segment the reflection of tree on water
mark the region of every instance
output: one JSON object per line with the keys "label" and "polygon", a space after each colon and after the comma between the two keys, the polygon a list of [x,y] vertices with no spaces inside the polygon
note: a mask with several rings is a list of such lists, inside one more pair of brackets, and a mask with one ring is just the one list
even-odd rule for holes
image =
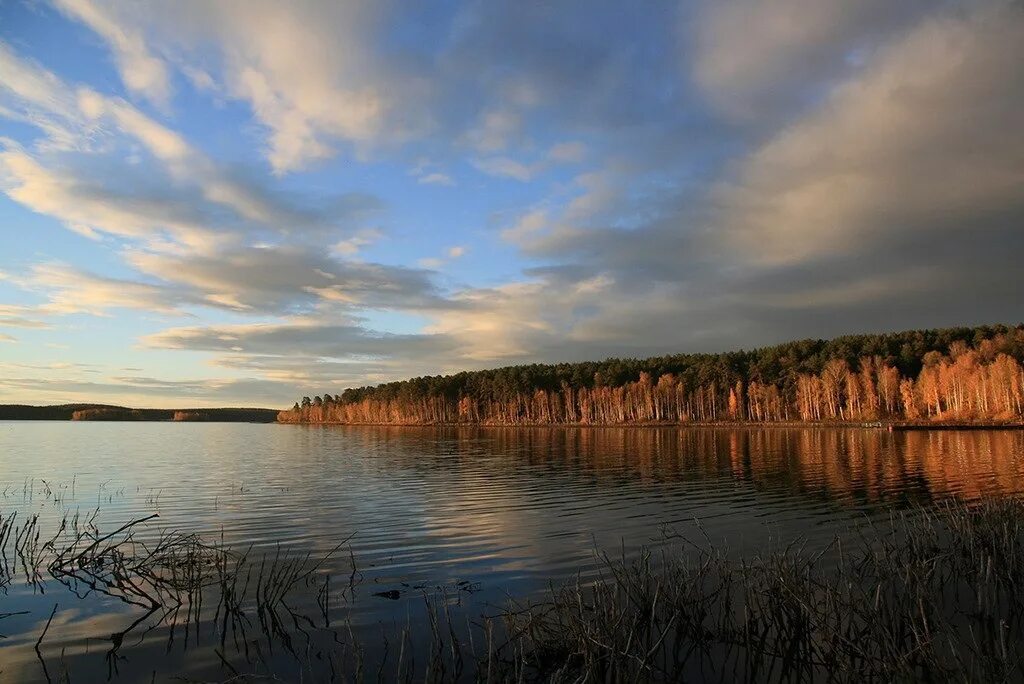
{"label": "reflection of tree on water", "polygon": [[[541,476],[593,474],[595,486],[631,481],[656,486],[666,482],[688,482],[728,476],[762,487],[786,486],[794,491],[841,499],[882,500],[913,482],[918,500],[953,495],[974,499],[990,494],[1024,494],[1024,465],[1017,456],[1024,451],[1024,432],[1015,430],[890,432],[881,430],[796,428],[512,427],[408,428],[377,426],[341,429],[347,441],[356,441],[368,450],[380,452],[382,445],[402,445],[388,466],[429,472],[443,466],[461,475],[460,466],[472,467],[488,456],[487,466],[496,476],[507,470]],[[405,458],[413,447],[420,456]]]}

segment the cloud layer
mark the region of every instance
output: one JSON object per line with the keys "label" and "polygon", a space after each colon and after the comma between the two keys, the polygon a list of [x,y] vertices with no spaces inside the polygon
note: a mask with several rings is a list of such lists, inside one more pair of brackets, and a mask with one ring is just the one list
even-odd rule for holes
{"label": "cloud layer", "polygon": [[[155,320],[121,339],[138,354],[191,359],[164,379],[155,368],[65,383],[65,391],[234,403],[289,403],[292,396],[399,377],[508,363],[745,347],[792,338],[872,330],[1019,320],[1024,213],[1024,79],[1024,8],[1005,0],[939,3],[707,0],[633,8],[615,2],[489,3],[414,7],[388,2],[110,2],[54,0],[53,14],[103,47],[112,77],[91,79],[83,70],[61,70],[17,43],[0,41],[0,118],[0,189],[19,210],[55,222],[109,257],[102,265],[64,253],[0,261],[0,284],[12,299],[0,305],[0,340],[19,350],[24,335],[56,335],[84,317],[123,322]],[[60,382],[31,363],[0,383],[0,396],[26,397],[33,371],[58,394]]]}

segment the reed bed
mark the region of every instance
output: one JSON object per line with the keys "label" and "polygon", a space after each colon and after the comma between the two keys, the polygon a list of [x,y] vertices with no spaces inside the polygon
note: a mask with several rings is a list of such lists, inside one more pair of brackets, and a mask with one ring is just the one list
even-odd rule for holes
{"label": "reed bed", "polygon": [[498,651],[507,654],[502,678],[569,682],[648,681],[955,681],[1024,681],[1024,503],[1008,500],[971,505],[953,502],[893,515],[889,521],[862,526],[854,548],[842,548],[839,542],[814,552],[796,544],[744,560],[734,560],[706,544],[684,542],[685,552],[647,553],[635,560],[605,560],[603,576],[591,586],[573,585],[553,589],[547,601],[509,608],[503,615],[510,639]]}
{"label": "reed bed", "polygon": [[[282,644],[291,651],[294,632],[301,630],[301,620],[313,625],[313,620],[290,607],[288,597],[305,592],[314,593],[326,619],[329,601],[330,576],[322,572],[323,564],[349,542],[347,538],[322,556],[286,553],[279,545],[270,553],[255,554],[252,547],[239,551],[196,534],[162,529],[139,538],[135,533],[160,517],[155,514],[132,520],[106,534],[97,526],[98,509],[87,516],[65,515],[51,534],[43,535],[38,514],[19,522],[17,511],[0,517],[0,602],[12,581],[18,577],[36,592],[45,593],[58,584],[80,600],[98,594],[137,608],[139,616],[119,632],[105,636],[112,646],[105,654],[109,679],[117,675],[124,641],[132,633],[141,639],[158,627],[166,627],[170,646],[182,634],[185,642],[205,624],[214,625],[222,648],[230,641],[240,653],[248,654],[255,637]],[[46,633],[45,628],[36,648],[45,678],[51,680],[39,646]],[[349,587],[342,587],[341,596],[351,592],[357,574],[353,571]],[[0,611],[0,620],[27,613]]]}
{"label": "reed bed", "polygon": [[951,681],[1024,681],[1024,503],[1015,499],[976,503],[952,501],[895,513],[888,520],[868,522],[824,548],[795,543],[745,558],[735,558],[706,539],[672,535],[661,549],[630,558],[601,556],[599,576],[551,586],[545,597],[488,607],[463,602],[468,593],[458,586],[439,588],[408,604],[408,622],[374,629],[356,628],[346,619],[346,603],[359,595],[359,573],[351,556],[351,574],[332,580],[324,565],[342,546],[319,558],[276,551],[258,557],[250,550],[237,551],[190,534],[166,531],[142,542],[134,533],[152,517],[132,521],[110,533],[100,533],[92,517],[66,519],[55,536],[40,535],[37,520],[0,516],[1,577],[23,576],[30,584],[55,581],[82,597],[96,591],[135,606],[142,616],[112,641],[108,676],[116,675],[121,643],[127,633],[169,624],[171,641],[212,625],[225,681],[281,677],[280,661],[270,661],[253,634],[291,654],[297,672],[308,681],[505,682],[749,681],[754,682]]}

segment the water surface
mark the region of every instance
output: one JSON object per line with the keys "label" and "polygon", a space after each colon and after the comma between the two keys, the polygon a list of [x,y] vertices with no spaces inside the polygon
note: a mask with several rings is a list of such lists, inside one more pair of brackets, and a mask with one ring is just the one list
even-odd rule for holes
{"label": "water surface", "polygon": [[[478,621],[514,600],[540,596],[551,583],[591,579],[600,568],[599,552],[628,556],[678,541],[678,534],[707,541],[742,556],[799,539],[821,545],[873,520],[951,497],[973,499],[1024,492],[1024,431],[890,433],[856,429],[457,428],[331,427],[239,424],[0,422],[0,514],[40,515],[41,528],[54,527],[65,514],[94,512],[104,532],[144,515],[160,514],[136,533],[145,540],[168,528],[194,532],[255,554],[322,556],[351,536],[351,540],[318,571],[334,578],[327,618],[331,629],[376,642],[383,631],[422,624],[424,602],[441,598],[463,623]],[[186,631],[152,619],[133,625],[145,611],[94,591],[77,598],[56,582],[28,583],[14,564],[0,600],[0,614],[26,612],[0,619],[0,681],[72,680],[167,681],[176,676],[221,681],[237,673],[269,672],[287,680],[325,676],[308,655],[297,657],[254,632],[252,642],[264,644],[256,663],[243,644],[221,643],[216,625],[201,623]],[[299,594],[291,603],[319,620],[315,596]],[[38,655],[34,647],[52,611],[54,616]]]}

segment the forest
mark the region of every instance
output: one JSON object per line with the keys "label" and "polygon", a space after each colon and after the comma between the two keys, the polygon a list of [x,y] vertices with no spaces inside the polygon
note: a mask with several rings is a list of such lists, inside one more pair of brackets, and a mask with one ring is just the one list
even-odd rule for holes
{"label": "forest", "polygon": [[684,354],[641,359],[611,359],[595,362],[526,365],[419,378],[305,398],[277,416],[280,423],[537,425],[548,424],[612,425],[657,423],[758,422],[863,422],[876,421],[1017,422],[1024,416],[1024,326],[991,325],[837,337],[831,340],[803,340],[752,350],[710,354]]}

